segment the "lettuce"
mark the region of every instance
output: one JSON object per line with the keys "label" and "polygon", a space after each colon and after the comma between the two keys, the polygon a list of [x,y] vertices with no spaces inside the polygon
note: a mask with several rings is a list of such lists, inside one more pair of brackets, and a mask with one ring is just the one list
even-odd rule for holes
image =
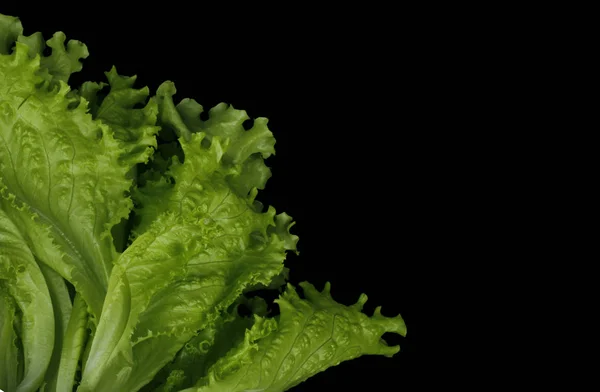
{"label": "lettuce", "polygon": [[[333,365],[365,354],[393,356],[400,347],[389,347],[380,336],[388,332],[406,335],[406,327],[401,317],[385,318],[378,309],[371,318],[361,312],[367,296],[361,295],[356,305],[346,306],[333,301],[328,284],[321,293],[308,283],[301,284],[305,299],[287,281],[287,270],[283,265],[287,252],[296,252],[298,237],[292,234],[293,218],[261,204],[256,198],[272,174],[264,160],[275,153],[275,140],[264,118],[257,118],[249,131],[242,124],[249,118],[246,112],[221,103],[209,111],[207,121],[200,118],[204,108],[191,98],[174,103],[175,85],[165,81],[152,96],[148,88],[135,88],[136,78],[119,75],[115,67],[106,73],[107,83],[87,82],[76,88],[69,87],[69,77],[82,69],[81,61],[89,55],[85,45],[59,32],[45,42],[39,32],[25,37],[19,19],[0,14],[0,388],[7,392],[58,391],[100,392],[105,391],[284,391]],[[249,293],[259,289],[283,291],[276,301],[281,314],[270,315],[266,301]],[[241,306],[249,309],[249,315],[240,315]],[[44,55],[47,44],[52,54]]]}

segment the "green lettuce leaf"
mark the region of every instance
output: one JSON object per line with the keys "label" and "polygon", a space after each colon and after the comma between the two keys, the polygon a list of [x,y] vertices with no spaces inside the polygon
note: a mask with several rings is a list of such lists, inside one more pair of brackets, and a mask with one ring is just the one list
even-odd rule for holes
{"label": "green lettuce leaf", "polygon": [[[146,161],[153,145],[152,134],[156,129],[151,126],[153,104],[140,116],[133,119],[133,113],[113,114],[123,106],[131,105],[124,93],[109,95],[113,101],[112,109],[105,111],[105,117],[94,120],[87,108],[87,100],[71,91],[65,82],[70,73],[82,69],[78,61],[88,53],[81,44],[70,40],[64,48],[64,35],[59,34],[47,42],[52,49],[52,56],[42,57],[35,53],[38,49],[29,47],[19,39],[12,54],[0,56],[0,73],[4,79],[0,87],[0,205],[24,236],[35,256],[73,284],[90,307],[96,319],[100,315],[113,262],[118,256],[110,230],[123,219],[127,218],[133,205],[128,193],[132,183],[131,172],[135,164]],[[5,43],[14,38],[14,26],[10,33],[0,37]],[[123,131],[125,121],[132,126]],[[122,83],[118,89],[129,91]]]}
{"label": "green lettuce leaf", "polygon": [[[101,319],[82,381],[82,391],[102,391],[119,386],[124,390],[136,390],[151,380],[155,373],[198,331],[218,317],[218,312],[234,302],[247,284],[266,283],[281,271],[285,249],[285,237],[289,233],[274,233],[267,237],[268,221],[276,227],[274,211],[270,212],[246,227],[239,225],[239,234],[231,227],[229,234],[223,227],[211,221],[191,221],[167,215],[157,221],[151,230],[138,237],[119,259],[111,277],[111,284],[104,310],[106,317]],[[266,243],[253,243],[249,233],[262,228],[263,233],[267,239]]]}
{"label": "green lettuce leaf", "polygon": [[78,367],[82,354],[87,335],[88,314],[86,305],[80,294],[76,294],[65,333],[60,358],[56,386],[56,392],[72,392]]}
{"label": "green lettuce leaf", "polygon": [[[214,112],[219,121],[214,120],[210,132],[182,132],[178,140],[183,152],[183,162],[175,156],[165,174],[155,181],[148,181],[136,190],[136,214],[140,220],[131,244],[117,260],[110,281],[108,294],[101,319],[83,375],[80,391],[137,390],[150,381],[154,376],[196,333],[212,323],[220,313],[234,302],[246,287],[268,284],[283,271],[283,262],[287,250],[294,250],[298,238],[290,234],[291,218],[285,214],[277,215],[272,207],[263,213],[254,202],[258,183],[252,181],[252,173],[245,169],[248,162],[269,155],[272,136],[260,121],[255,122],[256,130],[245,137],[236,134],[238,125],[219,111],[228,109],[223,106]],[[164,122],[176,115],[169,103],[173,90],[167,82],[159,90],[159,116]],[[251,189],[240,187],[242,183],[255,185]]]}
{"label": "green lettuce leaf", "polygon": [[264,318],[257,316],[254,326],[247,331],[244,341],[221,358],[209,371],[207,376],[200,380],[195,387],[187,389],[183,392],[203,392],[216,391],[223,392],[250,391],[281,392],[293,387],[310,377],[330,367],[365,354],[391,356],[400,350],[399,346],[389,347],[381,337],[385,332],[392,332],[406,336],[406,325],[400,316],[390,318],[382,316],[379,307],[371,318],[360,311],[368,298],[363,293],[355,305],[345,306],[334,301],[331,296],[329,283],[321,293],[308,283],[301,283],[306,299],[301,299],[291,284],[277,302],[280,307],[281,314],[275,318]]}
{"label": "green lettuce leaf", "polygon": [[63,347],[70,315],[72,310],[72,306],[67,287],[63,278],[49,267],[42,263],[38,264],[45,279],[53,306],[55,329],[55,340],[50,364],[46,372],[43,392],[52,392],[56,391],[59,373],[59,366],[61,354]]}
{"label": "green lettuce leaf", "polygon": [[[149,98],[149,88],[134,89],[136,76],[126,77],[118,74],[114,66],[110,71],[105,73],[109,84],[88,82],[84,83],[78,93],[82,97],[88,102],[89,111],[94,119],[100,121],[104,124],[109,125],[116,140],[122,142],[120,146],[122,150],[119,158],[122,163],[134,169],[136,164],[146,162],[150,159],[157,145],[156,135],[160,128],[156,125],[158,113],[158,106],[155,98]],[[104,92],[105,87],[109,87],[109,92]]]}
{"label": "green lettuce leaf", "polygon": [[253,326],[253,318],[243,317],[238,314],[236,302],[232,307],[186,343],[172,362],[167,365],[158,373],[153,382],[142,388],[142,392],[174,392],[194,385],[208,370],[215,362],[244,339],[245,331]]}
{"label": "green lettuce leaf", "polygon": [[[131,167],[128,177],[137,183],[137,164],[150,160],[157,146],[156,135],[160,128],[156,124],[158,112],[158,106],[154,97],[148,99],[149,95],[149,88],[134,89],[136,76],[126,77],[118,74],[114,66],[110,71],[105,73],[109,83],[102,83],[86,82],[75,92],[88,102],[89,111],[94,119],[110,126],[116,140],[120,142],[122,150],[120,157],[121,163]],[[124,219],[111,230],[117,252],[121,252],[126,248],[129,235],[130,222]],[[109,86],[109,92],[102,91]]]}
{"label": "green lettuce leaf", "polygon": [[[55,326],[54,313],[51,299],[45,279],[25,241],[15,226],[4,212],[0,208],[0,285],[4,293],[8,292],[14,299],[22,314],[20,336],[23,348],[24,372],[23,377],[14,391],[19,392],[35,391],[41,386],[52,355],[55,336]],[[10,379],[13,375],[7,374],[0,379]],[[0,322],[0,324],[8,323],[8,320]],[[8,369],[16,367],[8,365]],[[12,356],[11,349],[8,353]]]}
{"label": "green lettuce leaf", "polygon": [[[163,175],[155,176],[143,186],[135,189],[134,196],[137,205],[135,210],[139,223],[134,232],[142,233],[162,214],[169,211],[179,214],[198,213],[208,214],[212,219],[229,219],[250,210],[260,210],[261,205],[255,201],[258,189],[263,189],[271,173],[263,161],[274,153],[275,139],[267,126],[267,120],[263,118],[255,119],[253,127],[246,132],[242,124],[249,118],[246,112],[221,103],[209,111],[209,119],[204,122],[200,120],[201,106],[188,98],[175,107],[172,97],[176,90],[172,83],[164,82],[157,91],[160,125],[165,129],[172,129],[177,133],[186,158],[193,156],[193,162],[181,162],[177,155],[171,156],[171,164]],[[195,142],[190,142],[193,136]]]}

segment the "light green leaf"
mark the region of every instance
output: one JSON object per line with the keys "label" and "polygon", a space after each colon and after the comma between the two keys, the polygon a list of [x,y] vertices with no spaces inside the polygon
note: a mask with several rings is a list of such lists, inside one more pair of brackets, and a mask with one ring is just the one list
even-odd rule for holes
{"label": "light green leaf", "polygon": [[355,305],[345,306],[334,301],[330,296],[328,283],[321,294],[309,283],[301,283],[306,299],[301,299],[290,284],[278,302],[281,315],[270,320],[258,317],[252,329],[246,333],[245,340],[221,359],[209,370],[208,375],[193,388],[187,389],[183,392],[203,392],[216,391],[223,392],[250,391],[281,392],[293,387],[310,377],[330,367],[365,354],[392,356],[400,350],[398,346],[390,347],[380,337],[387,332],[394,332],[404,336],[406,332],[406,326],[400,316],[390,318],[382,316],[378,307],[374,316],[369,317],[361,312],[367,297],[363,294]]}
{"label": "light green leaf", "polygon": [[80,295],[76,294],[65,334],[60,358],[56,389],[57,392],[72,392],[77,369],[87,337],[87,329],[88,317],[87,306]]}
{"label": "light green leaf", "polygon": [[253,322],[252,318],[239,316],[236,303],[231,308],[202,330],[188,342],[184,346],[177,354],[174,360],[161,370],[152,383],[143,388],[141,392],[174,392],[194,385],[220,357],[226,355],[229,350],[234,347],[244,339],[245,331],[251,328]]}
{"label": "light green leaf", "polygon": [[[29,49],[29,56],[33,58],[37,55],[41,56],[46,46],[43,36],[41,32],[37,32],[29,36],[20,35],[17,40],[17,41],[22,43],[26,45]],[[44,71],[46,76],[50,78],[53,76],[46,71]]]}
{"label": "light green leaf", "polygon": [[[109,84],[85,82],[80,91],[81,96],[94,105],[89,106],[90,112],[95,120],[99,120],[110,126],[114,137],[119,141],[123,142],[121,146],[125,152],[120,155],[121,161],[134,168],[137,163],[144,163],[148,161],[157,146],[156,135],[160,128],[156,124],[158,112],[158,107],[155,98],[148,99],[149,93],[148,87],[133,89],[137,76],[125,77],[118,74],[114,66],[110,72],[105,73]],[[109,93],[100,98],[99,94],[106,85],[110,88]],[[138,109],[137,105],[144,105]]]}
{"label": "light green leaf", "polygon": [[[0,175],[0,204],[25,237],[36,257],[72,283],[92,310],[96,319],[100,314],[113,261],[119,255],[113,244],[111,229],[128,216],[133,204],[127,194],[132,183],[131,172],[133,166],[147,158],[151,135],[144,133],[140,138],[116,139],[113,128],[126,127],[114,118],[110,125],[96,120],[87,112],[86,102],[76,95],[70,94],[68,86],[62,81],[66,69],[72,71],[79,68],[75,65],[82,52],[75,43],[66,51],[58,49],[64,40],[60,37],[53,40],[52,48],[59,53],[46,60],[40,57],[30,58],[26,44],[17,41],[15,51],[10,55],[0,55]],[[57,80],[58,89],[43,83],[43,70],[53,73]],[[146,123],[139,132],[150,132]],[[130,136],[136,133],[137,129],[130,129]],[[51,63],[54,69],[43,68]]]}
{"label": "light green leaf", "polygon": [[45,279],[53,306],[55,327],[55,340],[50,364],[46,372],[44,392],[55,392],[57,387],[60,359],[64,346],[67,328],[72,309],[72,305],[64,279],[49,267],[39,262],[40,269]]}
{"label": "light green leaf", "polygon": [[[149,94],[149,88],[134,89],[135,77],[125,77],[118,74],[114,66],[110,72],[105,73],[109,83],[101,83],[85,82],[77,93],[89,102],[90,112],[94,119],[110,126],[123,151],[120,157],[121,163],[131,167],[128,177],[137,182],[137,163],[147,163],[157,147],[156,134],[160,128],[156,125],[158,109],[155,98],[150,98],[146,104]],[[112,233],[117,251],[121,252],[125,249],[129,235],[129,221],[123,220],[113,228]],[[106,87],[110,88],[107,94],[101,91]],[[141,109],[136,107],[144,105]]]}
{"label": "light green leaf", "polygon": [[[269,227],[276,227],[274,209],[256,218],[244,225],[226,227],[209,220],[188,220],[170,215],[162,216],[149,231],[138,237],[119,259],[111,277],[111,282],[122,280],[129,284],[131,306],[130,311],[123,303],[128,298],[115,289],[109,291],[106,304],[120,304],[105,308],[82,380],[81,391],[107,391],[113,388],[135,391],[151,380],[158,370],[175,356],[182,346],[194,336],[196,332],[213,322],[221,310],[226,308],[238,298],[245,286],[261,283],[266,284],[281,271],[287,242],[279,236],[290,235],[276,232],[268,235]],[[254,242],[250,235],[253,231],[265,235],[265,242]],[[115,328],[126,320],[127,324],[119,338]]]}
{"label": "light green leaf", "polygon": [[209,118],[205,123],[198,118],[202,108],[193,100],[185,100],[175,108],[172,99],[175,89],[172,83],[166,82],[159,87],[157,94],[160,122],[163,127],[173,129],[181,136],[179,140],[186,158],[193,155],[194,161],[181,163],[177,156],[171,157],[172,163],[164,175],[149,181],[142,187],[137,188],[134,195],[137,204],[136,213],[140,222],[135,232],[143,233],[155,219],[166,211],[182,214],[201,212],[215,219],[228,219],[247,210],[260,210],[261,206],[254,201],[258,189],[263,189],[271,173],[263,161],[274,153],[275,140],[267,127],[267,119],[257,118],[252,129],[245,131],[242,123],[249,118],[245,112],[222,103],[211,110]]}
{"label": "light green leaf", "polygon": [[[122,368],[111,374],[109,383],[117,388],[129,371],[128,364],[130,355],[128,351],[128,337],[131,333],[128,327],[128,320],[131,309],[131,295],[127,276],[120,271],[122,267],[116,266],[111,277],[109,288],[109,293],[104,304],[103,314],[94,338],[91,343],[90,351],[85,361],[85,366],[83,370],[82,383],[78,391],[101,391],[95,387],[101,380],[102,376],[107,376],[102,370],[108,366],[107,362],[113,354],[123,354],[125,358]],[[90,389],[90,385],[95,386]]]}
{"label": "light green leaf", "polygon": [[50,296],[44,277],[37,264],[29,248],[15,226],[4,212],[0,208],[0,285],[7,289],[9,293],[14,299],[22,314],[20,337],[23,345],[24,369],[23,378],[17,387],[16,392],[36,391],[42,383],[52,355],[55,335],[54,313]]}
{"label": "light green leaf", "polygon": [[[42,69],[46,70],[52,77],[54,81],[60,81],[67,82],[72,73],[81,71],[82,67],[80,60],[87,58],[89,54],[86,45],[76,40],[69,40],[65,48],[66,35],[61,32],[57,32],[46,43],[52,50],[51,55],[47,57],[41,57],[41,63]],[[38,53],[41,55],[41,51]]]}
{"label": "light green leaf", "polygon": [[[287,250],[295,250],[297,237],[290,234],[291,218],[285,214],[276,215],[272,207],[263,213],[255,207],[256,186],[252,192],[240,193],[234,188],[235,179],[243,175],[244,157],[261,153],[264,144],[258,141],[261,137],[272,138],[269,132],[257,132],[255,137],[223,139],[216,132],[212,137],[205,132],[189,133],[189,142],[183,136],[178,139],[184,154],[183,163],[176,157],[164,177],[156,181],[150,181],[138,189],[136,213],[142,220],[135,230],[137,237],[117,261],[110,281],[127,281],[130,292],[131,309],[129,314],[121,307],[104,308],[106,323],[100,322],[82,381],[81,392],[117,389],[135,391],[151,380],[159,369],[172,359],[187,341],[217,318],[220,312],[234,302],[246,287],[266,286],[284,269],[282,264]],[[159,99],[159,117],[167,120],[164,110],[173,115],[166,103],[169,96]],[[113,327],[114,320],[128,320],[118,340]],[[118,291],[114,293],[109,290],[107,304],[125,300]],[[227,126],[215,121],[222,128],[235,135]]]}
{"label": "light green leaf", "polygon": [[[69,40],[65,48],[66,35],[62,32],[58,32],[48,41],[44,42],[42,34],[38,32],[28,36],[23,36],[23,26],[18,18],[0,14],[0,54],[9,54],[14,45],[17,41],[24,44],[28,49],[28,53],[31,58],[41,55],[41,66],[39,73],[47,83],[53,87],[57,85],[59,81],[67,82],[71,74],[77,72],[81,71],[82,67],[80,60],[87,58],[89,54],[86,46],[81,42],[74,40]],[[43,52],[46,47],[46,43],[51,49],[51,55],[47,57],[43,57]]]}

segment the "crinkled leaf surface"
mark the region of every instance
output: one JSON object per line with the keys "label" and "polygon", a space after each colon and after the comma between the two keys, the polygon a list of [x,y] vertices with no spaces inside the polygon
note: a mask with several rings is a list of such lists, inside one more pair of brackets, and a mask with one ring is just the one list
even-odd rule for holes
{"label": "crinkled leaf surface", "polygon": [[[23,234],[36,257],[72,283],[90,307],[94,316],[100,315],[113,261],[118,255],[112,242],[111,229],[122,219],[126,219],[132,206],[128,193],[132,183],[130,172],[135,164],[147,160],[153,143],[151,134],[158,129],[149,125],[153,122],[152,106],[134,119],[128,117],[130,85],[119,85],[120,96],[109,95],[112,100],[111,109],[105,110],[106,118],[93,119],[87,108],[87,101],[76,94],[71,94],[65,82],[70,74],[81,69],[79,59],[87,55],[87,50],[79,42],[69,41],[65,49],[63,34],[57,34],[47,43],[52,49],[52,56],[42,57],[20,40],[11,54],[0,55],[0,162],[0,187],[2,207]],[[113,71],[111,83],[117,85],[119,76]],[[131,126],[126,134],[122,129],[125,123]]]}
{"label": "crinkled leaf surface", "polygon": [[[266,285],[282,271],[286,251],[295,249],[297,238],[289,233],[291,219],[285,214],[276,215],[273,207],[262,213],[254,203],[255,189],[242,192],[235,188],[236,180],[245,175],[243,167],[253,154],[261,154],[265,146],[253,138],[244,139],[249,146],[226,137],[190,132],[187,141],[183,135],[179,139],[184,155],[183,163],[175,158],[167,173],[156,181],[150,181],[135,195],[141,205],[137,212],[142,219],[133,242],[119,258],[111,277],[111,283],[105,307],[106,323],[101,320],[82,381],[81,391],[100,391],[118,387],[124,390],[137,390],[150,380],[198,331],[210,324],[225,309],[237,299],[247,285]],[[235,160],[227,158],[230,149],[234,150],[229,154],[239,156]],[[168,95],[158,104],[164,109]],[[128,301],[128,306],[117,306],[124,301]],[[263,132],[265,137],[273,137],[269,132]]]}
{"label": "crinkled leaf surface", "polygon": [[371,318],[360,312],[367,299],[363,293],[355,305],[345,306],[334,301],[329,292],[330,287],[328,283],[323,292],[319,292],[309,283],[301,283],[306,299],[301,299],[291,285],[277,301],[280,307],[281,315],[275,318],[262,318],[257,316],[255,324],[246,334],[244,341],[219,360],[209,371],[207,376],[198,382],[195,388],[186,389],[185,392],[236,392],[249,391],[282,392],[298,384],[317,373],[345,361],[367,354],[391,356],[399,351],[399,346],[390,347],[381,338],[384,333],[391,332],[406,335],[406,328],[403,319],[399,316],[392,318],[382,316],[379,307]]}

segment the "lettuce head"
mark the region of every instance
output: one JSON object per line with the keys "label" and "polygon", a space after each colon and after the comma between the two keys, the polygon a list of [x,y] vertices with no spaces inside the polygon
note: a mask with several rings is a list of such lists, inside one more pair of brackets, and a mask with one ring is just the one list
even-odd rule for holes
{"label": "lettuce head", "polygon": [[[332,300],[329,283],[321,292],[308,283],[301,283],[303,295],[287,283],[286,253],[296,252],[297,236],[291,233],[293,218],[261,204],[256,197],[272,174],[264,161],[274,153],[275,140],[266,118],[257,118],[249,131],[242,124],[249,118],[246,112],[222,103],[209,110],[207,120],[200,119],[204,108],[191,98],[174,102],[175,84],[166,81],[154,92],[135,86],[136,78],[120,75],[114,68],[106,73],[106,81],[69,86],[70,75],[81,70],[89,51],[82,42],[67,39],[60,31],[45,41],[40,33],[24,35],[20,19],[0,14],[0,388],[6,392],[213,391],[285,391],[327,368],[365,354],[391,356],[400,351],[380,338],[385,333],[407,334],[402,317],[383,317],[379,309],[370,317],[361,311],[367,298],[363,293],[356,304],[347,306]],[[269,313],[267,301],[251,293],[258,290],[279,290],[278,314]]]}

